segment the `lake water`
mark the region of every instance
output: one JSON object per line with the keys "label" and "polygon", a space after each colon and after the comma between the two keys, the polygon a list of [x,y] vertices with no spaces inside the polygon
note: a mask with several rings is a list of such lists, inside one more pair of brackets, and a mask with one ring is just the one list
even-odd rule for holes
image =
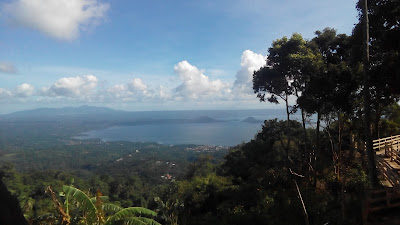
{"label": "lake water", "polygon": [[[169,113],[158,112],[158,118],[195,118],[205,116],[215,119],[222,122],[190,123],[143,124],[131,126],[115,126],[100,130],[93,130],[85,133],[75,138],[84,139],[100,139],[104,141],[121,141],[144,142],[155,142],[163,144],[188,144],[211,145],[233,146],[243,142],[247,142],[254,138],[257,132],[261,130],[263,121],[267,119],[285,119],[286,115],[284,110],[225,110],[223,111],[193,111],[189,113],[186,111]],[[260,122],[252,123],[243,122],[247,117],[252,117]],[[299,119],[299,114],[292,117]],[[154,118],[157,113],[152,112]]]}

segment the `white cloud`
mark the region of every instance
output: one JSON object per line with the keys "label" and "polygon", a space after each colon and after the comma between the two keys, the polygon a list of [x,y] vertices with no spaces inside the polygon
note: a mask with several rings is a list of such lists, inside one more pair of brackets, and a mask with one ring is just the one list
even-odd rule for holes
{"label": "white cloud", "polygon": [[174,66],[174,71],[178,76],[182,83],[174,89],[175,92],[179,98],[197,99],[203,97],[215,97],[220,96],[229,91],[229,84],[225,83],[218,79],[216,80],[211,80],[200,70],[186,61],[182,61]]}
{"label": "white cloud", "polygon": [[247,50],[242,53],[240,68],[236,74],[236,79],[233,81],[234,76],[231,76],[231,80],[216,79],[208,76],[211,71],[205,72],[186,61],[181,61],[174,66],[174,70],[176,74],[174,79],[159,78],[143,79],[143,77],[136,77],[121,83],[109,83],[107,80],[99,81],[95,75],[90,75],[65,77],[57,80],[52,84],[46,87],[34,87],[30,84],[26,83],[20,85],[10,91],[6,89],[0,89],[0,99],[28,101],[33,100],[37,102],[48,103],[63,102],[88,104],[89,103],[102,103],[123,104],[138,103],[148,105],[165,104],[186,107],[194,106],[199,107],[207,105],[210,106],[229,105],[258,104],[258,101],[252,90],[252,76],[254,71],[259,69],[267,63],[263,55]]}
{"label": "white cloud", "polygon": [[0,99],[3,100],[1,99],[6,99],[12,96],[12,93],[10,91],[6,89],[0,88]]}
{"label": "white cloud", "polygon": [[107,89],[107,91],[112,100],[121,100],[125,102],[132,102],[137,101],[150,100],[155,97],[155,93],[157,93],[153,90],[150,90],[147,85],[143,82],[141,78],[134,78],[129,82],[125,84],[119,84],[115,85],[110,88]]}
{"label": "white cloud", "polygon": [[86,97],[92,93],[96,87],[98,80],[95,76],[91,75],[87,75],[83,76],[69,77],[62,78],[58,80],[49,88],[42,88],[42,95],[47,96],[53,96],[76,97]]}
{"label": "white cloud", "polygon": [[118,84],[113,86],[107,90],[109,94],[116,98],[122,98],[130,95],[127,85],[123,84]]}
{"label": "white cloud", "polygon": [[13,64],[5,62],[0,62],[0,72],[9,73],[16,73],[16,70]]}
{"label": "white cloud", "polygon": [[143,94],[146,95],[148,91],[147,89],[148,89],[147,85],[143,83],[143,81],[139,78],[134,78],[128,85],[130,91]]}
{"label": "white cloud", "polygon": [[28,97],[33,95],[34,93],[34,87],[30,84],[24,83],[18,86],[17,87],[16,91],[15,96],[20,97]]}
{"label": "white cloud", "polygon": [[160,85],[159,88],[159,93],[158,91],[159,97],[162,100],[167,100],[171,98],[171,94],[169,90],[167,90],[164,86]]}
{"label": "white cloud", "polygon": [[9,17],[10,22],[16,25],[40,31],[52,37],[62,40],[71,40],[76,39],[79,35],[80,31],[93,27],[100,23],[109,8],[109,4],[101,3],[96,0],[16,0],[2,5],[2,13]]}
{"label": "white cloud", "polygon": [[242,55],[241,60],[241,69],[237,72],[236,77],[236,81],[235,79],[234,85],[236,88],[240,88],[242,89],[247,87],[252,88],[252,80],[254,71],[259,70],[262,66],[266,65],[266,57],[260,54],[255,53],[250,50],[245,50]]}

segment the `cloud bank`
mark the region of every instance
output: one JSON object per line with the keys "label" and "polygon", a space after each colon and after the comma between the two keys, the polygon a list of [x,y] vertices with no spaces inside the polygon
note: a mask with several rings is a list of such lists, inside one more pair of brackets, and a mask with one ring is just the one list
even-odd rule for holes
{"label": "cloud bank", "polygon": [[106,96],[108,100],[112,101],[119,100],[125,102],[133,102],[138,101],[151,100],[152,96],[153,90],[149,90],[147,85],[139,78],[133,78],[130,82],[123,84],[119,84],[115,85],[110,88],[108,88],[106,92],[107,92],[108,96]]}
{"label": "cloud bank", "polygon": [[47,88],[42,88],[41,95],[46,96],[76,97],[80,98],[90,96],[95,89],[97,85],[98,80],[96,76],[92,75],[86,75],[84,76],[68,77],[62,78],[56,81],[51,87]]}
{"label": "cloud bank", "polygon": [[106,13],[109,8],[109,4],[101,3],[96,0],[16,0],[2,5],[2,14],[5,14],[11,24],[18,26],[40,31],[45,34],[56,39],[70,41],[78,38],[81,31],[89,29],[99,24],[105,16]]}
{"label": "cloud bank", "polygon": [[73,76],[60,78],[48,86],[36,89],[33,85],[26,83],[17,86],[14,90],[0,89],[0,100],[11,99],[32,99],[36,101],[54,102],[107,103],[132,103],[139,102],[148,104],[171,103],[179,104],[181,103],[190,104],[194,103],[198,105],[201,103],[220,104],[224,104],[228,102],[258,102],[252,90],[252,76],[254,71],[259,69],[266,64],[265,56],[247,50],[242,53],[240,68],[235,75],[232,75],[232,80],[211,79],[205,72],[185,60],[178,62],[173,68],[175,76],[170,79],[176,81],[172,84],[164,83],[158,83],[154,80],[147,80],[140,77],[134,77],[124,83],[113,84],[108,81],[99,81],[99,78],[94,75]]}

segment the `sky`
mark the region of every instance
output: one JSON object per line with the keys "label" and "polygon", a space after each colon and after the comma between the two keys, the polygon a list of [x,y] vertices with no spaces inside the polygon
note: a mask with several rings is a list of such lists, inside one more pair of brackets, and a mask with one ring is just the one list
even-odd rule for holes
{"label": "sky", "polygon": [[115,0],[0,0],[0,114],[42,107],[57,107],[87,105],[100,106],[132,111],[208,109],[247,109],[284,107],[268,103],[260,103],[252,90],[252,73],[264,65],[272,41],[297,32],[307,39],[313,38],[315,31],[330,27],[337,29],[338,33],[350,34],[354,25],[357,21],[356,0],[149,0],[145,1]]}

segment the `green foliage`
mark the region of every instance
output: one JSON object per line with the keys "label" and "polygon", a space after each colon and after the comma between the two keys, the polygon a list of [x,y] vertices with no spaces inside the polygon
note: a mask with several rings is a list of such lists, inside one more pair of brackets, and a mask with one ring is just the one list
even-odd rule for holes
{"label": "green foliage", "polygon": [[174,225],[178,225],[179,215],[183,210],[184,208],[184,203],[181,202],[178,198],[174,196],[174,198],[171,196],[168,200],[164,201],[159,197],[155,197],[154,201],[157,203],[157,211],[161,214],[161,218],[167,223],[165,224]]}
{"label": "green foliage", "polygon": [[[398,59],[400,52],[400,47],[399,43],[400,37],[400,19],[399,15],[400,9],[400,5],[399,1],[393,0],[368,0],[368,5],[370,32],[370,54],[372,83],[375,88],[372,89],[373,100],[378,99],[386,104],[391,103],[396,99],[398,99],[400,93],[399,89],[400,79],[400,67],[398,63]],[[353,36],[360,41],[363,23],[362,20],[362,15],[359,16],[359,23],[354,27]],[[363,1],[359,1],[357,4],[357,8],[361,15],[361,12]]]}
{"label": "green foliage", "polygon": [[108,218],[106,223],[104,224],[106,225],[110,225],[116,222],[116,221],[120,221],[122,220],[126,221],[126,224],[130,224],[134,225],[139,224],[156,225],[160,225],[160,224],[152,219],[147,218],[143,217],[137,217],[140,216],[154,216],[158,215],[155,212],[145,208],[139,207],[130,207],[128,208],[122,209],[120,210],[116,213]]}
{"label": "green foliage", "polygon": [[[286,101],[288,100],[288,96],[293,94],[300,88],[301,84],[299,73],[301,73],[300,68],[305,58],[314,59],[315,57],[310,50],[306,48],[306,42],[300,34],[294,33],[290,39],[284,37],[273,42],[271,47],[269,49],[269,54],[266,66],[257,71],[254,72],[253,79],[253,88],[255,93],[257,93],[257,97],[262,101],[268,100],[270,102],[278,104],[280,99]],[[294,84],[291,84],[292,80]]]}
{"label": "green foliage", "polygon": [[[97,213],[97,209],[93,203],[87,195],[80,190],[74,187],[70,186],[63,186],[63,192],[64,192],[66,196],[70,196],[71,197],[76,201],[79,206],[79,207],[83,212],[84,213],[83,218],[85,218],[86,223],[89,224],[94,224],[97,220],[98,219],[96,213]],[[68,204],[68,198],[66,201],[67,201]],[[68,212],[68,208],[67,206],[67,210]]]}
{"label": "green foliage", "polygon": [[308,72],[301,75],[304,81],[304,91],[296,103],[307,112],[311,114],[319,112],[325,114],[338,111],[347,112],[351,112],[353,108],[355,96],[358,87],[356,81],[356,68],[351,67],[349,58],[350,58],[351,45],[349,45],[349,37],[344,34],[337,34],[335,29],[326,28],[322,31],[316,31],[316,36],[306,46],[317,56],[313,58],[305,58],[304,60],[309,62],[304,62],[300,69]]}
{"label": "green foliage", "polygon": [[[278,104],[282,99],[286,104],[288,118],[286,122],[275,120],[265,121],[261,130],[253,140],[226,151],[215,151],[211,153],[217,161],[225,155],[223,163],[217,166],[210,156],[202,156],[203,153],[186,150],[187,146],[164,146],[153,143],[105,142],[90,140],[79,143],[68,137],[93,127],[95,125],[71,126],[62,130],[58,124],[21,124],[2,122],[0,128],[1,162],[14,162],[21,173],[9,165],[2,166],[0,175],[13,194],[17,195],[26,217],[36,224],[54,224],[61,221],[49,198],[42,192],[47,185],[60,186],[74,180],[74,186],[64,186],[63,206],[71,216],[72,224],[151,224],[160,224],[151,218],[156,216],[156,212],[140,207],[128,207],[134,205],[157,208],[159,218],[167,224],[306,224],[302,204],[307,209],[309,224],[360,224],[361,199],[370,187],[365,168],[365,156],[362,124],[365,111],[360,96],[362,87],[360,56],[362,19],[358,22],[351,37],[337,33],[335,29],[329,28],[316,32],[314,39],[306,40],[295,32],[290,38],[284,37],[273,42],[269,50],[267,65],[253,74],[253,89],[260,101],[267,101]],[[397,103],[400,92],[400,68],[398,63],[400,48],[400,0],[368,0],[369,5],[371,38],[370,42],[371,52],[370,66],[372,106],[375,122],[374,129],[376,137],[400,134],[400,107]],[[317,129],[311,128],[307,130],[300,123],[290,120],[289,115],[299,109],[310,115],[317,114]],[[173,174],[174,181],[159,179],[164,174]],[[289,96],[297,98],[295,104],[289,107]],[[102,190],[109,198],[100,195],[96,190]],[[319,130],[322,119],[324,129]],[[26,130],[32,131],[26,138]],[[356,6],[361,9],[361,0]],[[92,190],[87,193],[80,190]]]}
{"label": "green foliage", "polygon": [[[393,0],[367,0],[368,8],[370,45],[369,64],[370,69],[368,72],[370,79],[371,113],[374,124],[374,138],[384,137],[381,132],[384,128],[380,128],[380,121],[382,114],[388,106],[399,101],[400,93],[400,67],[398,62],[400,54],[400,45],[398,40],[400,40],[400,17],[398,16],[400,11],[400,5],[399,1]],[[362,41],[364,23],[362,13],[362,6],[364,1],[358,1],[357,6],[359,13],[359,21],[353,29],[353,49],[355,49],[354,57],[360,61],[362,58],[360,53]]]}
{"label": "green foliage", "polygon": [[[230,197],[232,202],[234,202],[228,212],[236,216],[249,217],[252,215],[252,223],[259,223],[258,221],[268,220],[272,224],[281,224],[290,223],[290,218],[277,220],[285,212],[292,211],[293,219],[298,212],[298,201],[293,201],[295,197],[292,187],[291,178],[287,172],[289,168],[285,167],[286,154],[284,150],[286,145],[288,132],[284,121],[270,120],[264,123],[262,131],[259,132],[254,140],[241,146],[237,149],[231,150],[222,166],[225,174],[232,177],[232,182],[237,187],[233,189]],[[301,156],[298,147],[300,145],[302,126],[297,122],[291,121],[291,126],[290,135],[298,138],[292,138],[290,157],[293,162],[298,161]],[[299,168],[295,164],[290,164],[291,169],[298,171]]]}
{"label": "green foliage", "polygon": [[394,103],[388,107],[387,108],[383,113],[384,114],[384,118],[380,120],[380,130],[379,132],[381,137],[393,136],[394,135],[400,134],[400,106],[398,103]]}
{"label": "green foliage", "polygon": [[[70,205],[68,203],[69,197],[73,199],[75,204],[74,204],[76,211],[81,213],[81,217],[79,217],[79,223],[88,224],[104,224],[109,225],[117,223],[119,221],[124,221],[124,224],[138,224],[159,225],[159,223],[150,218],[145,217],[154,217],[157,215],[154,211],[141,207],[133,207],[123,208],[116,205],[110,204],[104,204],[103,201],[109,199],[97,193],[95,199],[91,198],[83,192],[75,187],[69,186],[63,186],[63,191],[65,194],[66,199],[65,204],[67,214],[73,210],[69,209]],[[71,217],[76,219],[76,215]]]}

